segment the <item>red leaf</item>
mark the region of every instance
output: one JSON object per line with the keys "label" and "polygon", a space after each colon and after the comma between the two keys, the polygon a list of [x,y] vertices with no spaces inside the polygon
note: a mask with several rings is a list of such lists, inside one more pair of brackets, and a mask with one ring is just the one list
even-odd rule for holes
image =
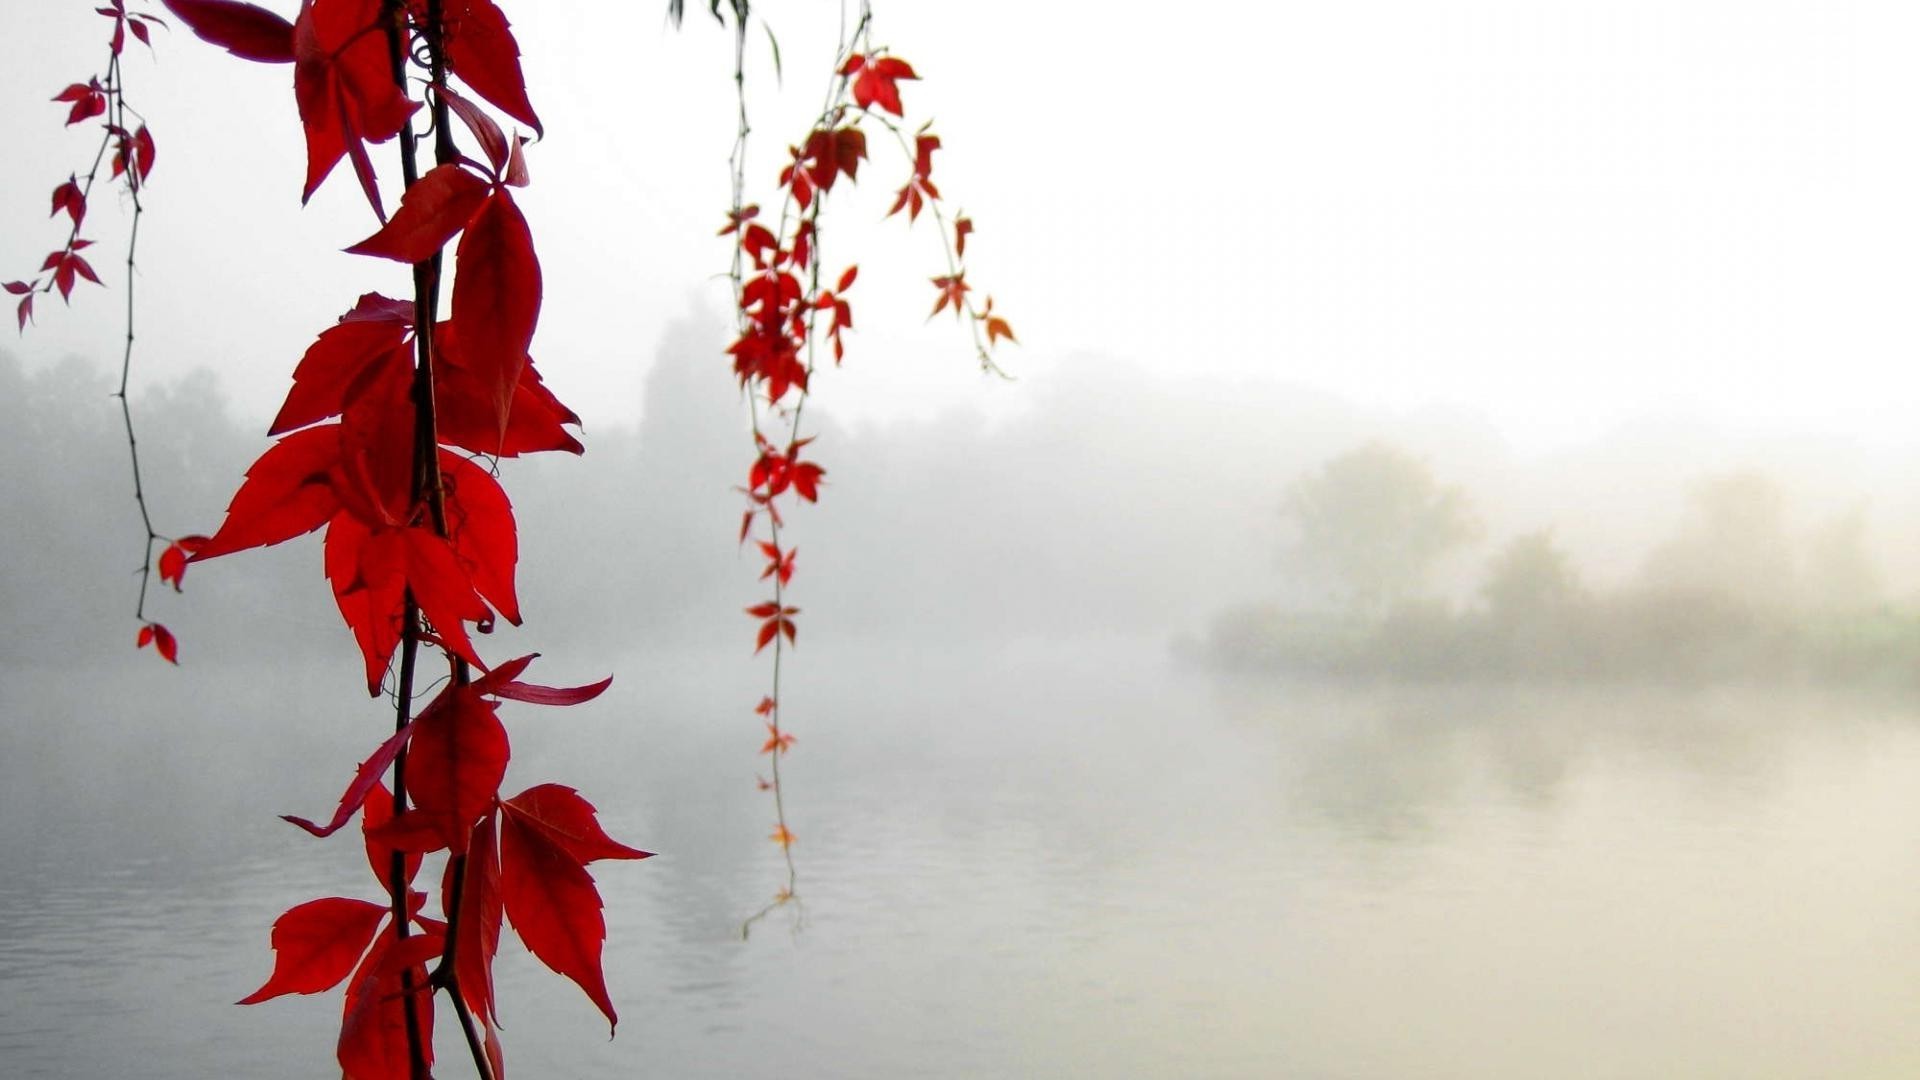
{"label": "red leaf", "polygon": [[540,784],[504,802],[505,808],[522,823],[537,828],[582,866],[601,859],[648,859],[652,854],[614,841],[604,832],[597,819],[595,808],[572,788],[556,784]]}
{"label": "red leaf", "polygon": [[[371,292],[362,296],[356,308],[318,336],[297,365],[293,375],[294,385],[268,432],[275,436],[343,413],[356,386],[363,388],[374,380],[366,378],[369,369],[384,364],[411,371],[412,359],[408,336],[411,325],[411,304],[405,319],[372,317],[381,305],[396,303]],[[355,314],[371,307],[368,318],[354,318]]]}
{"label": "red leaf", "polygon": [[[491,1028],[497,1023],[492,967],[497,951],[503,920],[500,860],[498,849],[496,815],[488,813],[474,830],[464,863],[461,904],[461,932],[455,943],[455,975],[472,1012]],[[443,885],[443,907],[450,909],[451,873],[455,863],[449,859],[447,879]]]}
{"label": "red leaf", "polygon": [[23,332],[25,326],[32,318],[34,295],[25,295],[17,306],[17,319],[19,332]]}
{"label": "red leaf", "polygon": [[966,306],[965,293],[971,289],[964,281],[964,270],[958,274],[932,278],[932,282],[940,292],[929,318],[951,305],[957,319]]}
{"label": "red leaf", "polygon": [[152,644],[160,656],[168,662],[177,665],[177,643],[173,635],[162,625],[156,622],[151,622],[142,626],[137,636],[136,648],[144,648]]}
{"label": "red leaf", "polygon": [[893,57],[872,57],[853,54],[841,68],[840,75],[855,77],[853,92],[855,104],[864,110],[876,104],[897,116],[903,116],[897,80],[913,80],[918,78],[909,64]]}
{"label": "red leaf", "polygon": [[580,423],[577,415],[553,396],[528,358],[515,388],[504,435],[499,429],[492,384],[470,362],[451,320],[436,325],[434,347],[440,359],[435,370],[440,442],[480,454],[505,457],[554,449],[580,454],[585,448],[561,425]]}
{"label": "red leaf", "polygon": [[466,458],[442,449],[440,457],[448,539],[453,551],[470,578],[476,591],[513,625],[521,622],[514,585],[518,548],[512,507],[500,484],[483,469]]}
{"label": "red leaf", "polygon": [[180,591],[189,557],[207,542],[207,537],[199,535],[190,535],[175,539],[163,551],[158,561],[158,573],[163,584],[171,584],[176,592]]}
{"label": "red leaf", "polygon": [[190,559],[199,561],[250,548],[276,544],[319,528],[341,508],[331,484],[331,474],[339,459],[339,428],[335,424],[303,430],[280,440],[249,467],[245,481],[232,499],[222,526]]}
{"label": "red leaf", "polygon": [[783,754],[789,750],[796,738],[794,734],[784,732],[771,722],[766,724],[769,734],[759,753],[763,754],[772,753]]}
{"label": "red leaf", "polygon": [[86,199],[77,182],[77,178],[70,176],[70,180],[55,189],[52,195],[50,216],[56,215],[64,210],[68,213],[73,225],[76,229],[80,226],[87,209]]}
{"label": "red leaf", "polygon": [[[278,15],[254,5],[230,0],[162,0],[163,4],[199,37],[244,59],[272,63],[290,63],[294,61],[293,25]],[[137,23],[134,31],[146,40]]]}
{"label": "red leaf", "polygon": [[283,814],[282,819],[302,828],[317,837],[326,837],[339,830],[368,799],[370,794],[380,783],[380,778],[391,764],[412,733],[414,722],[410,722],[380,745],[370,757],[361,763],[341,798],[335,814],[326,826],[320,826],[307,819]]}
{"label": "red leaf", "polygon": [[421,103],[410,100],[394,82],[382,22],[382,0],[323,0],[304,3],[293,28],[292,43],[295,65],[295,96],[306,136],[309,166],[301,200],[307,200],[343,156],[350,156],[370,204],[383,219],[379,193],[365,150],[366,141],[383,142],[397,134]]}
{"label": "red leaf", "polygon": [[365,240],[344,250],[348,253],[385,258],[409,264],[425,261],[441,249],[455,233],[463,229],[486,201],[491,189],[488,182],[457,165],[449,164],[433,168],[404,193],[400,206],[384,227]]}
{"label": "red leaf", "polygon": [[955,241],[955,256],[963,259],[968,235],[974,230],[974,225],[970,218],[963,215],[956,218],[954,223]]}
{"label": "red leaf", "polygon": [[495,408],[495,429],[504,437],[521,372],[525,364],[541,303],[541,272],[526,222],[509,192],[500,188],[481,208],[467,228],[457,248],[457,272],[452,291],[452,318],[465,364],[475,373]]}
{"label": "red leaf", "polygon": [[412,1074],[407,1036],[405,984],[402,979],[402,970],[412,970],[413,1001],[420,1028],[424,1053],[430,1065],[432,1058],[433,995],[427,989],[425,968],[417,964],[407,969],[404,961],[415,958],[407,952],[395,957],[394,935],[382,932],[347,984],[341,1032],[337,1046],[337,1058],[347,1080],[407,1080]]}
{"label": "red leaf", "polygon": [[502,169],[508,165],[512,151],[499,125],[480,108],[448,87],[442,86],[437,88],[450,109],[463,123],[480,143],[497,180]]}
{"label": "red leaf", "polygon": [[143,124],[135,133],[133,140],[133,156],[139,181],[144,183],[151,171],[156,157],[156,147],[148,128]]}
{"label": "red leaf", "polygon": [[250,1005],[288,993],[311,994],[327,991],[346,978],[371,942],[387,909],[381,905],[349,898],[331,897],[307,902],[286,911],[273,925],[271,940],[275,956],[274,972],[260,988],[237,1003]]}
{"label": "red leaf", "polygon": [[501,875],[505,914],[529,950],[552,970],[575,981],[614,1026],[618,1019],[606,989],[601,961],[605,930],[601,899],[591,877],[579,861],[545,831],[510,808],[501,818]]}
{"label": "red leaf", "polygon": [[407,760],[410,792],[418,809],[432,818],[453,854],[465,853],[475,822],[493,805],[510,756],[508,736],[497,716],[496,705],[483,699],[471,686],[449,686],[420,714]]}
{"label": "red leaf", "polygon": [[[377,778],[361,804],[363,843],[374,878],[384,887],[390,886],[391,856],[403,848],[395,836],[392,794]],[[403,872],[405,883],[412,883],[422,861],[419,853],[408,850]]]}
{"label": "red leaf", "polygon": [[462,622],[484,620],[492,613],[473,591],[470,580],[446,541],[424,526],[371,529],[350,515],[340,514],[331,523],[326,542],[326,570],[344,619],[353,631],[365,659],[370,694],[377,694],[381,679],[401,636],[405,594],[410,588],[421,611],[450,650],[470,663],[480,664]]}
{"label": "red leaf", "polygon": [[491,0],[446,0],[443,9],[446,29],[444,41],[449,69],[479,96],[543,135],[543,128],[528,99],[519,60],[520,52],[508,21]]}

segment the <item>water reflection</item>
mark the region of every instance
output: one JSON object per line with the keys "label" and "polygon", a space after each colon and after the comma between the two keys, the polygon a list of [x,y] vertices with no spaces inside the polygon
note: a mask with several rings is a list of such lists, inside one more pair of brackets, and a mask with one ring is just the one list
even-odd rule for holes
{"label": "water reflection", "polygon": [[[1908,1021],[1920,998],[1919,730],[1906,703],[1783,692],[1467,688],[1366,690],[1215,681],[1112,648],[931,657],[816,647],[789,693],[801,742],[787,768],[805,901],[803,930],[772,919],[744,945],[737,926],[781,881],[752,782],[756,741],[733,659],[626,657],[609,700],[564,719],[513,720],[516,783],[562,777],[601,805],[612,833],[662,853],[656,861],[595,867],[609,902],[608,978],[623,1021],[612,1043],[573,988],[512,947],[500,967],[509,1060],[521,1075],[988,1076],[1909,1076],[1920,1064],[1920,1038]],[[10,723],[0,735],[5,880],[0,882],[0,1057],[9,1076],[304,1074],[330,1054],[336,997],[233,1007],[269,970],[265,929],[284,907],[325,893],[370,894],[371,883],[353,846],[303,841],[270,815],[325,806],[345,775],[309,779],[292,759],[354,761],[360,743],[332,709],[265,691],[217,723],[196,717],[191,700],[148,699],[147,723],[179,736],[152,739],[61,699],[53,677],[0,689],[9,715],[59,716],[65,729]],[[291,731],[256,740],[233,717],[275,708]],[[212,767],[225,783],[183,798],[179,782]],[[226,742],[210,764],[200,739],[212,725]],[[230,771],[255,753],[272,768]]]}

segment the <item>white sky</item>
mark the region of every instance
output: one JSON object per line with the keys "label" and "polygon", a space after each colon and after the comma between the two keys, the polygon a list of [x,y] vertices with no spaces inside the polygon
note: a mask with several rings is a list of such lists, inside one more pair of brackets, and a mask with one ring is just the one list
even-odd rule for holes
{"label": "white sky", "polygon": [[[1633,415],[1686,413],[1724,424],[1920,445],[1920,64],[1920,6],[1897,2],[1644,0],[1370,0],[1193,6],[877,0],[877,36],[922,72],[905,100],[946,139],[934,178],[977,222],[969,280],[993,293],[1025,344],[1004,354],[1014,373],[1038,379],[1076,353],[1126,361],[1167,377],[1253,377],[1312,385],[1388,410],[1465,409],[1484,414],[1520,447],[1544,447],[1590,437]],[[594,424],[630,415],[663,327],[704,298],[719,309],[732,106],[729,38],[694,4],[684,33],[665,28],[664,1],[529,3],[508,3],[549,138],[535,150],[527,207],[549,285],[535,354],[550,382]],[[139,371],[153,379],[211,366],[249,414],[270,414],[302,349],[362,290],[403,291],[401,268],[337,253],[374,227],[344,166],[303,213],[297,205],[302,145],[286,68],[244,64],[178,30],[160,37],[157,65],[135,48],[129,86],[160,144],[142,237]],[[926,414],[956,403],[1016,408],[1021,387],[981,378],[952,323],[922,324],[941,265],[933,239],[894,222],[870,232],[905,170],[878,139],[864,185],[830,214],[829,262],[861,261],[847,372],[820,383],[822,402],[864,415]],[[10,150],[0,176],[0,280],[25,276],[62,234],[45,216],[49,191],[89,153],[91,135],[63,134],[52,93],[91,72],[105,50],[92,0],[0,0],[0,138]],[[762,198],[820,97],[838,3],[765,2],[787,65],[784,94],[757,38],[751,84],[758,139],[751,180]],[[102,203],[88,232],[112,291],[89,288],[8,347],[39,364],[65,353],[117,357],[121,229]]]}

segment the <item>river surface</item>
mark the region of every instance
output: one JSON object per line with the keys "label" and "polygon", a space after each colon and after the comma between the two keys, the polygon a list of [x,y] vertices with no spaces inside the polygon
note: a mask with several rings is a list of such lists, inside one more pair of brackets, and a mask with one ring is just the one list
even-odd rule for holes
{"label": "river surface", "polygon": [[[601,702],[571,710],[506,709],[517,752],[507,790],[550,780],[574,785],[601,808],[608,831],[661,857],[593,867],[608,906],[607,978],[622,1019],[615,1040],[579,990],[507,942],[498,972],[509,1074],[525,1077],[1342,1077],[1911,1077],[1920,1074],[1920,715],[1912,702],[1804,689],[1322,688],[1224,680],[1168,663],[1157,647],[1026,645],[959,655],[859,647],[802,649],[789,668],[788,723],[799,739],[785,764],[801,901],[773,910],[743,941],[740,924],[784,883],[768,798],[755,790],[761,664],[665,655],[586,664],[543,659],[529,677],[585,682],[612,666],[619,681]],[[339,994],[233,1006],[271,970],[267,931],[279,911],[319,895],[376,896],[356,842],[313,840],[274,819],[282,811],[322,817],[379,735],[377,707],[353,696],[351,659],[334,674],[184,672],[102,677],[16,671],[0,691],[0,1075],[28,1077],[328,1077]],[[471,1075],[445,1039],[439,1076]]]}

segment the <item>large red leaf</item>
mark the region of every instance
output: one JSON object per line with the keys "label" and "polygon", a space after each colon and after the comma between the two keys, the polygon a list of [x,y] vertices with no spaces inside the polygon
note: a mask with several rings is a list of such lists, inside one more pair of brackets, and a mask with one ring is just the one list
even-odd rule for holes
{"label": "large red leaf", "polygon": [[561,426],[580,424],[578,416],[557,399],[541,380],[530,358],[523,361],[504,432],[500,431],[492,384],[484,379],[463,351],[452,321],[441,321],[436,327],[434,344],[438,359],[435,372],[438,435],[442,443],[489,456],[510,457],[552,449],[582,454],[584,447]]}
{"label": "large red leaf", "polygon": [[274,923],[271,938],[275,956],[274,972],[260,988],[237,1003],[250,1005],[288,993],[311,994],[326,991],[345,979],[372,940],[387,909],[383,905],[348,898],[332,897],[310,901],[288,910]]}
{"label": "large red leaf", "polygon": [[408,758],[408,778],[411,795],[419,811],[433,819],[440,834],[455,855],[465,852],[476,821],[493,806],[510,756],[509,738],[497,715],[496,706],[466,686],[449,686],[419,715]]}
{"label": "large red leaf", "polygon": [[410,264],[424,261],[440,250],[453,235],[463,229],[487,199],[491,189],[488,182],[456,164],[434,167],[404,192],[400,206],[383,228],[367,239],[345,250],[349,253],[385,258]]}
{"label": "large red leaf", "polygon": [[339,429],[335,424],[303,430],[280,440],[249,467],[245,480],[231,502],[221,528],[194,553],[190,561],[200,561],[244,549],[275,544],[317,529],[340,509],[329,479],[339,458]]}
{"label": "large red leaf", "polygon": [[407,349],[403,346],[391,350],[384,361],[369,365],[348,389],[340,426],[340,462],[334,473],[335,493],[344,509],[372,525],[401,526],[415,520],[415,429],[417,408],[412,396],[414,377]]}
{"label": "large red leaf", "polygon": [[[491,0],[446,0],[443,4],[446,52],[449,69],[481,97],[543,135],[542,126],[528,99],[519,60],[520,52],[506,17]],[[413,0],[416,11],[425,6],[418,0]]]}
{"label": "large red leaf", "polygon": [[452,292],[451,316],[465,365],[476,375],[494,410],[493,429],[504,438],[510,410],[538,317],[542,287],[541,272],[528,227],[510,192],[499,188],[470,222],[456,250],[457,270]]}
{"label": "large red leaf", "polygon": [[651,857],[652,853],[626,846],[611,839],[599,825],[594,807],[571,787],[550,783],[535,786],[506,801],[505,806],[523,823],[538,829],[582,865],[601,859],[642,859]]}
{"label": "large red leaf", "polygon": [[552,970],[575,981],[614,1026],[618,1020],[605,986],[601,957],[605,931],[601,898],[583,864],[543,830],[508,807],[501,819],[501,879],[505,914],[529,950]]}
{"label": "large red leaf", "polygon": [[162,0],[163,4],[199,37],[244,59],[270,63],[289,63],[294,61],[293,25],[277,14],[254,5],[230,0]]}
{"label": "large red leaf", "polygon": [[348,514],[336,515],[326,537],[326,570],[344,619],[353,631],[365,659],[370,693],[377,694],[382,677],[401,636],[405,595],[410,588],[420,609],[446,646],[469,663],[481,664],[462,623],[490,619],[491,611],[474,591],[470,579],[447,542],[425,526],[371,529]]}
{"label": "large red leaf", "polygon": [[294,385],[268,433],[277,435],[339,414],[345,409],[349,393],[370,367],[386,364],[411,365],[407,343],[411,326],[411,304],[403,304],[369,292],[334,326],[322,332],[304,354],[293,374]]}
{"label": "large red leaf", "polygon": [[393,80],[381,14],[382,0],[306,0],[293,29],[296,101],[307,137],[308,169],[302,198],[305,202],[343,156],[351,156],[369,202],[380,213],[379,195],[364,142],[383,142],[397,134],[420,103],[409,99]]}
{"label": "large red leaf", "polygon": [[521,622],[515,591],[515,570],[517,562],[517,536],[511,504],[497,480],[474,462],[444,449],[440,451],[441,474],[445,495],[446,521],[449,544],[472,581],[474,589],[514,626]]}

